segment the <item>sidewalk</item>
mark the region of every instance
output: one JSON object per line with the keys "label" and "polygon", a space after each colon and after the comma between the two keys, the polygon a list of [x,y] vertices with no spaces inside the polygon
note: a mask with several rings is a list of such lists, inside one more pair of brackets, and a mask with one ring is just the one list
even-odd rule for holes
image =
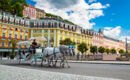
{"label": "sidewalk", "polygon": [[0,65],[0,80],[119,80],[121,79],[107,78],[102,77],[86,76],[80,75],[70,74],[64,73],[54,72],[44,71],[32,69],[23,68],[15,67],[10,66]]}
{"label": "sidewalk", "polygon": [[80,61],[72,60],[68,60],[68,62],[75,63],[82,63],[95,64],[113,64],[126,65],[130,65],[130,61]]}

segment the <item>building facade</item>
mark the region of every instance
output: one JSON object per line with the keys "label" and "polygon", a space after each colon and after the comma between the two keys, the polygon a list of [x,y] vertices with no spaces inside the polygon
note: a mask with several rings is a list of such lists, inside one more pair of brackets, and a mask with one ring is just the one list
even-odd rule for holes
{"label": "building facade", "polygon": [[93,46],[97,46],[98,47],[102,46],[102,47],[110,49],[115,48],[117,52],[118,54],[120,49],[126,50],[125,49],[125,42],[123,42],[119,40],[108,37],[103,35],[103,31],[100,29],[99,28],[99,32],[94,32],[93,30]]}
{"label": "building facade", "polygon": [[127,46],[127,49],[130,54],[130,42]]}
{"label": "building facade", "polygon": [[98,47],[103,46],[104,42],[103,44],[103,32],[100,28],[99,32],[94,32],[93,30],[93,37],[92,42],[93,40],[93,46],[97,46]]}
{"label": "building facade", "polygon": [[24,7],[23,13],[23,17],[29,17],[31,19],[36,19],[36,10],[35,6],[27,5],[28,6]]}
{"label": "building facade", "polygon": [[41,19],[46,18],[46,14],[44,10],[43,10],[36,8],[36,13],[35,18],[37,19]]}
{"label": "building facade", "polygon": [[[2,12],[0,12],[0,51],[4,50],[2,51],[7,51],[12,48],[12,47],[10,43],[11,40],[14,39],[18,41],[23,41],[28,40],[29,36],[29,24],[30,26],[29,21],[30,20],[26,19],[16,16],[14,16],[8,13]],[[22,46],[20,47],[25,48],[25,46]]]}
{"label": "building facade", "polygon": [[64,40],[65,38],[69,38],[74,42],[76,42],[75,49],[76,47],[76,52],[78,51],[77,49],[77,45],[83,42],[84,42],[89,46],[93,45],[92,44],[92,35],[89,30],[84,29],[78,26],[66,23],[60,20],[52,18],[47,18],[43,20],[31,20],[30,23],[30,37],[45,37],[48,41],[42,44],[44,48],[45,47],[49,47],[48,46],[52,47],[56,46],[60,46],[60,40]]}

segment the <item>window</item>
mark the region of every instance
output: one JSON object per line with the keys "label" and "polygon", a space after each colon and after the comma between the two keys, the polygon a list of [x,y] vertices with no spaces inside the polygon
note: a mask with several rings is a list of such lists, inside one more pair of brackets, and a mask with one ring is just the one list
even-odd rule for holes
{"label": "window", "polygon": [[28,36],[25,36],[25,40],[29,39],[28,38]]}
{"label": "window", "polygon": [[42,31],[43,30],[39,30],[40,34]]}
{"label": "window", "polygon": [[49,27],[51,27],[51,23],[49,21],[48,26]]}
{"label": "window", "polygon": [[3,46],[5,46],[5,43],[3,42],[0,44]]}
{"label": "window", "polygon": [[51,36],[51,41],[53,38],[53,36]]}
{"label": "window", "polygon": [[17,38],[17,35],[15,33],[15,38]]}
{"label": "window", "polygon": [[18,31],[18,28],[15,28],[15,31]]}
{"label": "window", "polygon": [[55,31],[51,30],[51,34],[52,33]]}
{"label": "window", "polygon": [[12,34],[9,34],[9,37],[12,37]]}
{"label": "window", "polygon": [[37,32],[35,29],[34,32]]}
{"label": "window", "polygon": [[24,31],[22,30],[24,29],[20,29],[20,32]]}
{"label": "window", "polygon": [[1,35],[4,37],[7,35],[4,33]]}
{"label": "window", "polygon": [[46,33],[49,31],[45,30],[45,34]]}
{"label": "window", "polygon": [[14,28],[10,27],[8,28],[11,30]]}
{"label": "window", "polygon": [[22,39],[22,35],[20,35],[20,39]]}
{"label": "window", "polygon": [[7,26],[3,25],[3,29],[7,29]]}
{"label": "window", "polygon": [[57,27],[57,23],[55,21],[54,26]]}
{"label": "window", "polygon": [[28,31],[29,30],[25,30],[26,34]]}
{"label": "window", "polygon": [[61,27],[61,23],[59,23],[59,27]]}
{"label": "window", "polygon": [[8,43],[8,47],[12,46],[10,45],[12,44]]}

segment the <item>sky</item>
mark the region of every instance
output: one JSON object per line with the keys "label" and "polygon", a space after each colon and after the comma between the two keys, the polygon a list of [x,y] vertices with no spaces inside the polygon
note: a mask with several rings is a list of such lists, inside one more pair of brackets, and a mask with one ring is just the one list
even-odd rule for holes
{"label": "sky", "polygon": [[71,21],[76,24],[86,29],[93,29],[96,31],[97,31],[101,28],[103,31],[105,36],[106,36],[117,39],[124,41],[127,36],[129,44],[130,42],[130,4],[130,0],[26,0],[28,4],[30,4],[38,8],[43,9],[48,13],[52,13],[60,16]]}

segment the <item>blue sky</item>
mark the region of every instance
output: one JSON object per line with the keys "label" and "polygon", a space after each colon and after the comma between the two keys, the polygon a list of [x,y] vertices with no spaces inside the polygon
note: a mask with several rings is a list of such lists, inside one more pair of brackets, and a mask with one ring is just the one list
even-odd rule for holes
{"label": "blue sky", "polygon": [[[33,0],[35,1],[30,0],[26,0],[28,4],[34,5],[35,6],[39,8],[45,9],[46,12],[48,12],[56,14],[62,16],[64,18],[68,19],[73,22],[77,23],[78,25],[85,26],[83,25],[90,26],[86,28],[91,28],[95,30],[96,32],[100,28],[104,30],[104,34],[111,37],[115,38],[124,39],[127,35],[129,39],[130,37],[130,4],[130,0],[85,0],[85,4],[83,1],[84,0],[63,0],[65,1],[59,0]],[[84,19],[84,17],[81,17],[81,21],[81,22],[76,20],[76,19],[80,19],[80,18],[71,19],[78,16],[75,16],[79,14],[76,13],[75,13],[76,11],[75,9],[71,7],[65,7],[64,4],[68,6],[71,6],[79,3],[82,4],[81,7],[81,9],[83,5],[91,7],[91,8],[97,12],[94,13],[98,13],[99,11],[99,14],[91,15],[93,16],[88,19]],[[62,15],[63,10],[65,9],[66,8],[68,9],[68,11],[65,12],[69,12],[69,9],[72,12],[76,14],[69,15],[70,16],[63,16],[67,14]],[[90,15],[87,14],[87,17],[85,14],[85,18],[86,18]],[[101,7],[98,9],[94,8],[96,7]],[[86,22],[84,22],[82,20],[83,18]],[[61,6],[61,10],[59,7],[56,6]],[[55,7],[56,8],[52,10],[53,7]],[[84,13],[83,15],[79,15],[80,16],[84,16]],[[106,5],[109,4],[109,6]],[[56,13],[57,10],[58,13]],[[46,4],[51,4],[49,5]],[[52,5],[53,6],[49,6],[51,5]],[[90,6],[93,5],[95,6]],[[87,13],[88,9],[86,12]],[[83,12],[82,10],[81,13]],[[81,24],[84,23],[86,24]],[[63,5],[62,3],[63,1]],[[73,10],[71,10],[72,8]],[[74,9],[75,11],[73,11]],[[61,13],[59,13],[60,11]],[[84,7],[83,8],[84,10]],[[54,11],[55,10],[55,13]],[[101,12],[102,11],[104,12]]]}

